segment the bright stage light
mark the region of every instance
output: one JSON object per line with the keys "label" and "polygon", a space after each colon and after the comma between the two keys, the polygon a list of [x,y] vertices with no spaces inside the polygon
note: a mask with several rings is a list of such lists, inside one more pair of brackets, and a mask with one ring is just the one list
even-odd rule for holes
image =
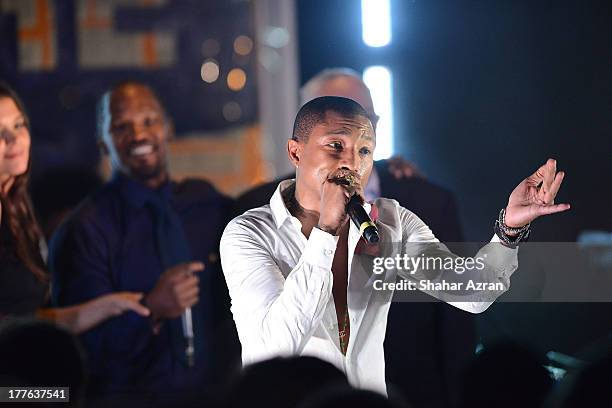
{"label": "bright stage light", "polygon": [[388,45],[391,40],[391,25],[390,0],[361,0],[362,24],[362,37],[365,44],[372,47],[380,47]]}
{"label": "bright stage light", "polygon": [[393,153],[394,144],[393,141],[393,106],[392,83],[392,76],[390,71],[387,67],[381,66],[372,66],[365,69],[363,75],[363,79],[366,85],[370,90],[376,112],[380,117],[377,127],[376,134],[376,147],[374,156],[374,160],[384,159],[390,157]]}

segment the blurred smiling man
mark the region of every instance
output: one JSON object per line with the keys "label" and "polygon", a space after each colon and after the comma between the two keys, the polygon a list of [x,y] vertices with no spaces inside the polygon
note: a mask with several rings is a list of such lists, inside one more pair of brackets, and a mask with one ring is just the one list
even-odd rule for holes
{"label": "blurred smiling man", "polygon": [[167,146],[169,137],[171,133],[171,125],[158,99],[149,88],[133,84],[122,86],[115,90],[104,95],[100,105],[99,128],[101,139],[101,146],[110,156],[113,168],[152,188],[156,188],[167,180]]}
{"label": "blurred smiling man", "polygon": [[[128,314],[114,319],[83,337],[89,358],[94,393],[101,395],[129,393],[159,397],[184,392],[199,392],[209,385],[221,382],[237,363],[238,344],[229,313],[227,293],[216,257],[220,235],[227,218],[226,212],[231,201],[216,191],[213,186],[203,180],[188,180],[178,183],[171,181],[167,166],[167,145],[172,133],[172,125],[158,98],[148,86],[134,82],[126,82],[106,93],[100,101],[98,120],[101,146],[112,162],[113,178],[101,190],[86,199],[55,236],[52,243],[50,261],[55,275],[54,296],[60,305],[79,303],[102,294],[130,289],[145,293],[142,303],[151,310],[151,318]],[[194,336],[192,345],[180,320],[191,314]]]}

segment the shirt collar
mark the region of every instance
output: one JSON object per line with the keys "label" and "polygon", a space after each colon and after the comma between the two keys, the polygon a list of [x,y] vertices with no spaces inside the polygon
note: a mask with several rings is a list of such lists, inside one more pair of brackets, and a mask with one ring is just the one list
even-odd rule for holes
{"label": "shirt collar", "polygon": [[[273,195],[270,200],[270,206],[271,212],[275,222],[277,228],[279,228],[283,225],[287,218],[291,218],[291,214],[287,208],[282,197],[282,191],[283,191],[294,183],[295,183],[295,179],[288,179],[280,182],[277,187]],[[371,212],[371,204],[364,202],[364,208],[368,214]]]}
{"label": "shirt collar", "polygon": [[158,189],[154,190],[120,172],[116,172],[113,178],[113,182],[117,184],[121,194],[131,206],[138,208],[142,208],[147,202],[157,198],[162,198],[164,201],[173,202],[172,183],[168,180],[161,185]]}
{"label": "shirt collar", "polygon": [[280,228],[284,223],[287,218],[291,217],[290,213],[286,206],[282,197],[282,192],[288,187],[295,183],[295,179],[288,179],[280,182],[277,187],[273,195],[270,200],[270,206],[271,212],[275,222],[277,228]]}

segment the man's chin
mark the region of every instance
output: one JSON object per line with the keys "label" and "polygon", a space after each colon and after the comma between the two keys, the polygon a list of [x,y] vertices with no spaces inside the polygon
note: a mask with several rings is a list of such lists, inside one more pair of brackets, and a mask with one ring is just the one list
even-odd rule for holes
{"label": "man's chin", "polygon": [[128,170],[129,175],[133,178],[142,182],[145,182],[161,178],[167,173],[163,166],[141,166],[137,167],[130,167]]}

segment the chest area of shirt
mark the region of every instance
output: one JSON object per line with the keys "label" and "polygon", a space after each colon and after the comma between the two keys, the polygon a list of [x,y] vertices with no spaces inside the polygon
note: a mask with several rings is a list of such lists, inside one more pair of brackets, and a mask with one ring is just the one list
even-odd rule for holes
{"label": "chest area of shirt", "polygon": [[[146,291],[151,290],[165,269],[159,247],[164,244],[164,237],[158,235],[156,220],[154,213],[146,208],[137,210],[131,209],[127,211],[121,222],[117,222],[117,228],[114,234],[109,235],[109,243],[111,247],[109,265],[113,276],[114,284],[118,289],[125,290]],[[178,218],[183,229],[186,243],[191,260],[203,262],[208,269],[216,269],[218,262],[218,232],[221,225],[216,225],[222,217],[213,215],[212,221],[205,220],[205,210],[200,212],[178,212]],[[214,228],[209,230],[206,226]]]}

